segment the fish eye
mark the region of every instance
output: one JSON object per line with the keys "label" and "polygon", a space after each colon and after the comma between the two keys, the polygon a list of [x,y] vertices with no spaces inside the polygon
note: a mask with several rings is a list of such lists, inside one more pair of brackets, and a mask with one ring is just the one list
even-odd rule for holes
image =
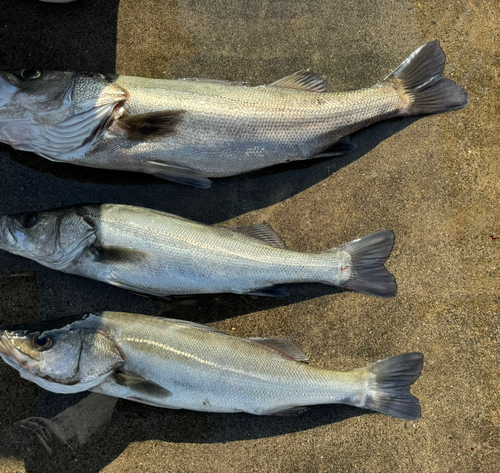
{"label": "fish eye", "polygon": [[49,337],[45,336],[38,336],[33,339],[34,347],[41,351],[48,349],[52,344],[52,340]]}
{"label": "fish eye", "polygon": [[34,226],[37,222],[37,214],[32,212],[31,213],[27,213],[22,215],[19,219],[20,223],[26,228],[29,228]]}
{"label": "fish eye", "polygon": [[42,76],[41,75],[41,71],[40,71],[36,69],[23,69],[20,74],[23,79],[28,80],[32,80],[37,79]]}

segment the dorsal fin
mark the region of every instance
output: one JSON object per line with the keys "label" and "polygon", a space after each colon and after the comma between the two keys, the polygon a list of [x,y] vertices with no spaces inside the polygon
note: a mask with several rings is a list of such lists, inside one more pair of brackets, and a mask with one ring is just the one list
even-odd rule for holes
{"label": "dorsal fin", "polygon": [[267,86],[273,87],[288,88],[304,91],[319,93],[325,93],[329,91],[329,86],[328,82],[312,71],[306,70],[302,70],[296,72],[293,74],[276,81]]}
{"label": "dorsal fin", "polygon": [[213,327],[201,324],[194,322],[181,320],[162,317],[161,316],[162,320],[163,320],[167,321],[173,324],[184,326],[191,328],[214,333],[225,335],[229,335]]}
{"label": "dorsal fin", "polygon": [[287,339],[281,338],[249,338],[248,340],[265,346],[279,353],[287,358],[291,359],[295,361],[303,362],[307,362],[308,358],[294,343]]}
{"label": "dorsal fin", "polygon": [[258,224],[249,226],[245,226],[229,227],[233,230],[245,235],[259,240],[274,248],[286,249],[286,246],[281,238],[270,225],[266,223],[261,223],[263,224]]}
{"label": "dorsal fin", "polygon": [[225,80],[214,79],[200,78],[183,78],[178,80],[195,82],[206,83],[210,83],[222,85],[233,86],[248,86],[248,82],[237,81]]}

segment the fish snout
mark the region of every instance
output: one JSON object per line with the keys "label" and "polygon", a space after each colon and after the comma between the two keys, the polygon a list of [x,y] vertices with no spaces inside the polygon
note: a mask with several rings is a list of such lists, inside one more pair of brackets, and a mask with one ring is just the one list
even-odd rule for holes
{"label": "fish snout", "polygon": [[0,249],[6,249],[15,244],[16,240],[13,234],[10,229],[9,224],[9,219],[8,215],[0,215]]}
{"label": "fish snout", "polygon": [[0,74],[0,107],[1,107],[9,103],[14,94],[19,90],[17,87],[12,84]]}

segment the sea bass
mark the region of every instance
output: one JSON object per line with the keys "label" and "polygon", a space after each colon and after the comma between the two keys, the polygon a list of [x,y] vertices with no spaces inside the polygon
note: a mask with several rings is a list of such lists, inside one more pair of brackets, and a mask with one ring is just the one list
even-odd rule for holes
{"label": "sea bass", "polygon": [[326,82],[313,72],[300,71],[266,86],[250,87],[242,83],[201,79],[164,80],[112,75],[41,71],[34,69],[0,73],[0,141],[22,150],[31,151],[51,160],[98,168],[144,172],[172,181],[204,188],[211,187],[210,177],[230,176],[286,162],[342,154],[355,148],[348,138],[349,134],[378,121],[393,117],[444,112],[458,109],[467,105],[468,97],[465,91],[452,81],[442,77],[446,57],[437,41],[425,44],[417,50],[385,79],[372,87],[345,93],[330,93]]}
{"label": "sea bass", "polygon": [[394,243],[393,231],[381,231],[321,253],[305,253],[287,250],[283,242],[269,225],[263,224],[247,227],[227,227],[203,225],[165,212],[124,205],[105,204],[101,205],[83,205],[46,211],[0,216],[0,249],[32,259],[50,268],[95,279],[136,292],[158,296],[212,293],[229,293],[278,296],[287,294],[279,284],[313,282],[339,286],[359,292],[384,297],[396,296],[397,288],[394,276],[385,269],[384,263],[390,254]]}
{"label": "sea bass", "polygon": [[240,338],[228,335],[213,328],[191,322],[133,314],[104,312],[38,324],[4,327],[0,331],[0,356],[11,366],[19,371],[22,377],[36,383],[44,389],[59,393],[73,393],[87,390],[166,408],[228,413],[243,412],[259,415],[296,413],[309,405],[341,403],[361,407],[404,419],[420,418],[420,404],[410,393],[410,386],[421,374],[424,356],[420,353],[408,353],[374,363],[364,368],[346,372],[337,372],[306,365],[307,358],[290,340],[270,338]]}

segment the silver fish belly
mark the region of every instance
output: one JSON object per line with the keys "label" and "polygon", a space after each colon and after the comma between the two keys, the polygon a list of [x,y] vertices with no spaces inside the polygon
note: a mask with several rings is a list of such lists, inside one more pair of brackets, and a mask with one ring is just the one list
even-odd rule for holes
{"label": "silver fish belly", "polygon": [[[397,116],[444,112],[464,107],[468,101],[467,93],[455,83],[442,77],[445,56],[438,42],[430,42],[418,49],[391,74],[373,87],[347,93],[330,93],[326,82],[312,72],[300,71],[266,86],[249,87],[239,83],[200,79],[166,80],[121,76],[94,75],[90,94],[71,94],[56,113],[32,109],[30,97],[41,89],[51,87],[51,97],[55,92],[53,84],[44,85],[44,77],[60,80],[58,75],[29,70],[30,88],[25,91],[27,79],[22,81],[23,71],[18,76],[0,74],[0,140],[20,149],[33,151],[49,159],[93,167],[144,172],[172,181],[204,188],[211,187],[210,177],[230,176],[286,162],[324,156],[335,156],[355,149],[346,136],[376,121]],[[70,102],[78,119],[68,116]],[[92,100],[99,108],[99,113],[92,111]],[[77,88],[64,81],[64,88]],[[19,101],[24,112],[19,115]],[[2,115],[9,119],[2,122]]]}
{"label": "silver fish belly", "polygon": [[394,296],[397,291],[396,280],[383,266],[394,245],[394,235],[392,231],[379,232],[321,253],[305,253],[288,250],[275,232],[266,224],[249,227],[225,227],[205,225],[162,212],[133,206],[106,204],[91,206],[82,206],[1,217],[0,223],[0,248],[35,260],[51,268],[91,278],[133,291],[158,296],[230,292],[239,294],[284,295],[275,285],[304,282],[313,282],[340,286],[360,292],[385,297]]}
{"label": "silver fish belly", "polygon": [[[105,312],[86,316],[79,320],[59,321],[56,329],[40,326],[4,327],[0,329],[0,355],[25,377],[54,392],[75,392],[86,389],[155,406],[211,412],[245,412],[258,415],[285,414],[296,413],[310,405],[339,403],[362,407],[405,419],[420,418],[419,402],[410,392],[410,385],[420,376],[424,357],[419,353],[409,353],[390,358],[350,372],[336,372],[306,365],[307,358],[291,341],[284,339],[244,339],[231,336],[212,328],[194,323],[135,314]],[[61,359],[61,353],[66,353],[66,359]]]}

